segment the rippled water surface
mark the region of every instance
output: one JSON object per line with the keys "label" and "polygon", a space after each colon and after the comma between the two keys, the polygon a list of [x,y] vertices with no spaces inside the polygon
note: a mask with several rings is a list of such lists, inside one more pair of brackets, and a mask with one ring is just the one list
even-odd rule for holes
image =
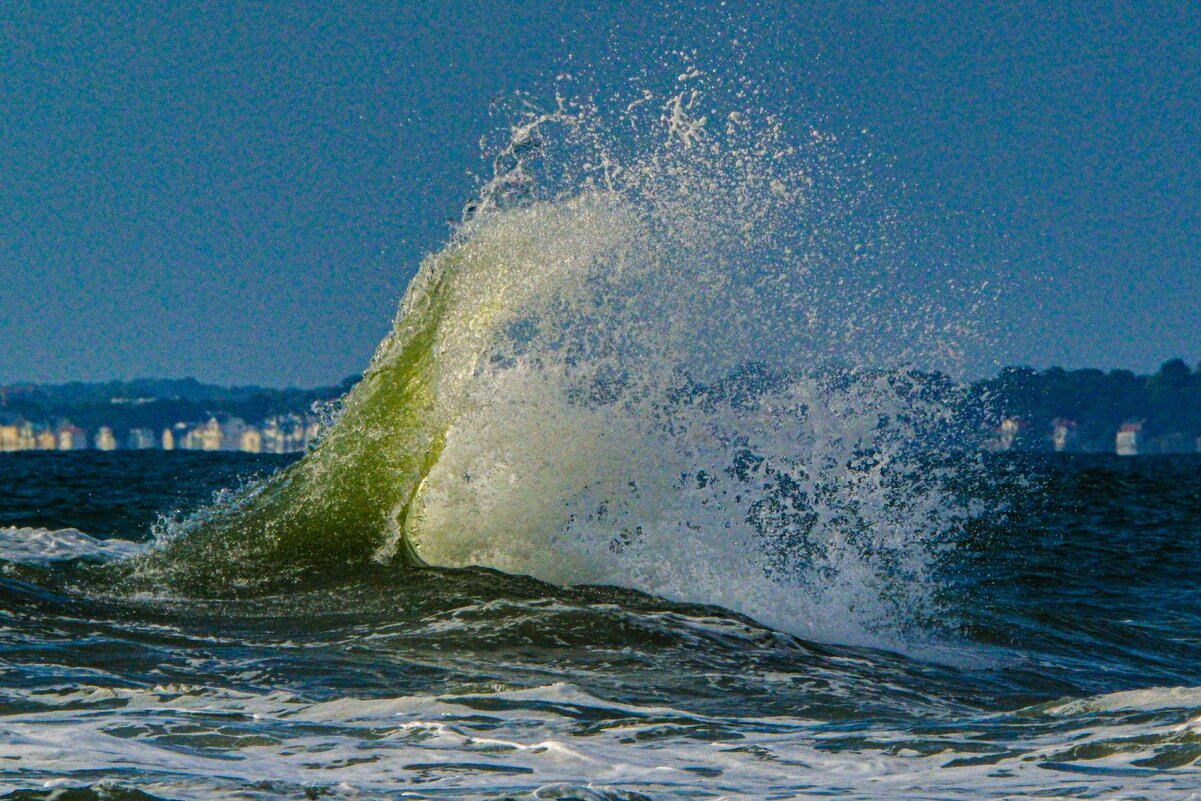
{"label": "rippled water surface", "polygon": [[1201,461],[1195,458],[1005,457],[986,462],[1005,512],[973,521],[938,568],[939,602],[949,623],[889,651],[800,639],[717,607],[676,604],[630,590],[588,586],[566,589],[488,570],[375,567],[259,597],[189,600],[167,592],[126,595],[97,585],[90,563],[113,558],[103,540],[145,540],[158,515],[207,501],[215,490],[282,466],[270,457],[147,454],[0,455],[4,569],[0,595],[0,787],[10,798],[810,798],[1201,798]]}

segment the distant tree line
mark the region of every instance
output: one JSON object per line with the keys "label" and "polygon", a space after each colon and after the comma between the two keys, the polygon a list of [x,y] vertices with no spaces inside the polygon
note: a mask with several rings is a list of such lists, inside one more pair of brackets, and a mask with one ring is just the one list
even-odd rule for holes
{"label": "distant tree line", "polygon": [[[1013,447],[1025,450],[1051,449],[1051,432],[1057,419],[1072,422],[1073,450],[1112,452],[1118,430],[1124,423],[1141,422],[1148,452],[1195,451],[1201,432],[1201,363],[1193,370],[1181,359],[1172,359],[1151,375],[1137,375],[1129,370],[1065,369],[1055,367],[1040,371],[1025,367],[1005,367],[998,376],[972,383],[965,409],[983,442],[1006,418],[1019,420],[1022,427]],[[66,419],[89,430],[104,425],[123,430],[142,428],[159,431],[181,421],[236,417],[252,423],[280,415],[309,413],[315,405],[341,398],[360,378],[353,375],[337,385],[307,389],[274,389],[255,386],[221,387],[187,379],[142,379],[131,381],[0,387],[0,423],[17,419],[46,424]],[[926,376],[928,392],[948,391],[952,383],[943,376]]]}
{"label": "distant tree line", "polygon": [[181,421],[199,421],[211,417],[240,418],[249,422],[258,422],[278,415],[310,413],[314,405],[338,399],[360,378],[353,375],[337,385],[307,389],[275,389],[256,386],[224,387],[199,382],[194,379],[167,380],[149,379],[95,383],[74,382],[60,385],[16,385],[0,389],[0,421],[18,419],[44,424],[66,419],[86,429],[110,426],[119,431],[142,428],[159,431]]}

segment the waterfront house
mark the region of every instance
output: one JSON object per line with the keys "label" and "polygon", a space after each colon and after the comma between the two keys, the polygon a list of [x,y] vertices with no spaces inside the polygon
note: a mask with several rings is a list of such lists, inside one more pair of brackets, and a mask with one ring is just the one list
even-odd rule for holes
{"label": "waterfront house", "polygon": [[1115,450],[1117,455],[1124,456],[1138,455],[1142,444],[1143,432],[1143,421],[1124,423],[1119,429],[1115,439]]}

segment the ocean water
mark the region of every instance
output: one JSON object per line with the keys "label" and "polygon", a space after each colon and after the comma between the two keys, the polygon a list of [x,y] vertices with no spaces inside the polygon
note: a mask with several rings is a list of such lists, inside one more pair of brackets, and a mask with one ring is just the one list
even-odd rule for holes
{"label": "ocean water", "polygon": [[647,799],[1201,797],[1201,700],[1197,548],[1201,467],[1195,459],[993,457],[975,448],[992,409],[963,386],[964,348],[988,343],[977,312],[990,298],[988,271],[914,256],[901,214],[865,159],[795,110],[767,108],[753,83],[687,64],[658,78],[639,72],[618,97],[562,75],[552,98],[518,97],[488,147],[494,174],[477,186],[443,248],[423,260],[360,383],[325,410],[322,438],[299,460],[184,454],[7,455],[1,460],[0,785],[10,798],[498,798]]}
{"label": "ocean water", "polygon": [[579,798],[583,799],[804,798],[1201,798],[1201,459],[1192,457],[998,456],[985,463],[995,490],[1014,493],[1005,515],[976,520],[939,573],[942,609],[956,624],[908,653],[808,640],[715,606],[675,603],[633,590],[595,586],[568,588],[482,568],[449,569],[385,566],[256,597],[192,599],[152,593],[116,594],[89,578],[87,563],[118,557],[101,546],[114,538],[144,539],[160,513],[195,506],[245,476],[279,469],[287,459],[215,454],[6,454],[0,460],[0,516],[3,571],[0,581],[0,785],[6,798]]}

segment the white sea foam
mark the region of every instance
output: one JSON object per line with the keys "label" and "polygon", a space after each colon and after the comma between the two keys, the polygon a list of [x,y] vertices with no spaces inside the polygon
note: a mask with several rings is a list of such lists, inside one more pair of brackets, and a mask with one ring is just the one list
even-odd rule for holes
{"label": "white sea foam", "polygon": [[73,528],[52,530],[41,528],[17,527],[0,527],[0,559],[18,563],[43,566],[58,562],[82,559],[104,561],[132,556],[146,549],[144,544],[121,539],[99,539]]}
{"label": "white sea foam", "polygon": [[1068,715],[1092,712],[1151,711],[1177,709],[1191,709],[1201,711],[1201,687],[1155,687],[1112,693],[1069,701],[1059,705],[1052,706],[1047,710],[1049,714]]}
{"label": "white sea foam", "polygon": [[804,719],[700,716],[664,705],[614,704],[564,683],[520,690],[456,695],[310,701],[282,692],[259,694],[206,687],[80,688],[65,694],[9,690],[37,710],[4,716],[0,729],[0,747],[6,766],[0,790],[24,789],[39,775],[60,788],[82,783],[71,776],[128,775],[139,788],[173,798],[241,798],[252,785],[258,798],[285,798],[310,787],[326,797],[353,798],[406,794],[416,797],[628,798],[632,792],[654,799],[690,799],[700,793],[727,799],[790,799],[826,795],[855,799],[977,799],[983,797],[1045,798],[1068,789],[1076,796],[1178,800],[1198,798],[1196,769],[1154,770],[1139,764],[1194,738],[1166,722],[1129,724],[1092,718],[1071,732],[1055,731],[963,750],[965,731],[939,738],[877,728],[852,747],[837,744],[843,733]]}
{"label": "white sea foam", "polygon": [[[890,257],[885,223],[859,215],[865,199],[833,173],[846,166],[828,145],[792,143],[773,115],[741,108],[726,132],[709,130],[697,114],[717,101],[702,97],[703,75],[691,70],[686,91],[664,98],[661,121],[632,116],[633,143],[611,135],[594,106],[559,99],[556,111],[527,111],[498,152],[496,177],[483,188],[458,245],[425,266],[397,323],[398,332],[430,281],[454,281],[456,302],[437,329],[434,390],[446,425],[444,445],[414,495],[403,532],[421,559],[440,566],[483,565],[559,583],[618,584],[678,600],[722,605],[787,631],[816,639],[907,649],[940,619],[933,568],[968,513],[940,484],[948,476],[932,466],[945,450],[956,396],[953,384],[930,386],[909,364],[950,365],[966,324]],[[646,93],[629,115],[655,108]]]}

